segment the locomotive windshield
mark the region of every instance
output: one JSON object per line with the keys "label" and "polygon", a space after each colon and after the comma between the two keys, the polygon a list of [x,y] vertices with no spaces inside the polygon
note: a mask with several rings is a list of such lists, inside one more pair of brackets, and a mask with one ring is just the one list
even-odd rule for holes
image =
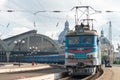
{"label": "locomotive windshield", "polygon": [[96,40],[95,36],[89,35],[91,36],[85,36],[87,35],[81,36],[83,35],[79,36],[71,36],[67,37],[68,45],[74,45],[79,44],[77,45],[82,44],[94,44],[95,42],[95,38]]}
{"label": "locomotive windshield", "polygon": [[93,44],[93,37],[91,36],[83,36],[82,39],[81,43],[86,44]]}
{"label": "locomotive windshield", "polygon": [[79,37],[69,37],[68,39],[68,43],[71,44],[79,44],[80,43],[79,39],[80,41]]}

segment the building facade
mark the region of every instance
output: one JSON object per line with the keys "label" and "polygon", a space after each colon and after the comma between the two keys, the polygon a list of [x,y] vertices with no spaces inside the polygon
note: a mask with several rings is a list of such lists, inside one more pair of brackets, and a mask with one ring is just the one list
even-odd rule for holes
{"label": "building facade", "polygon": [[104,31],[102,29],[100,38],[101,48],[101,53],[103,61],[105,59],[110,59],[110,62],[113,63],[113,54],[114,48],[112,44],[104,35]]}

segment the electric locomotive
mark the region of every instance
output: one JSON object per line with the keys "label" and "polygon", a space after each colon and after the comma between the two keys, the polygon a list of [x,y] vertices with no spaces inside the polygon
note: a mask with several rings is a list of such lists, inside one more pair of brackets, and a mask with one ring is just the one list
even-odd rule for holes
{"label": "electric locomotive", "polygon": [[96,30],[90,30],[89,28],[89,24],[85,25],[81,23],[81,25],[76,25],[75,27],[75,31],[70,31],[66,34],[65,38],[66,36],[65,45],[65,63],[66,69],[67,69],[69,74],[72,75],[88,75],[93,74],[97,71],[101,64],[101,55],[100,51],[99,44],[98,34]]}
{"label": "electric locomotive", "polygon": [[[99,39],[97,31],[93,29],[93,20],[95,19],[90,19],[89,14],[90,16],[90,10],[90,9],[94,11],[95,12],[100,12],[96,10],[89,6],[77,6],[72,9],[76,8],[75,23],[76,23],[75,25],[75,29],[74,31],[70,31],[66,34],[65,39],[65,65],[67,70],[70,75],[88,75],[95,74],[99,69],[100,71],[101,65],[101,53],[100,48]],[[82,9],[83,10],[83,8],[87,10],[81,11],[81,10],[80,10],[83,14],[81,15],[85,14],[86,16],[86,18],[85,19],[81,19],[80,25],[79,23],[78,14],[78,9],[81,9],[82,7]],[[93,13],[91,13],[91,14],[95,14]],[[83,12],[85,11],[86,11],[87,12]],[[90,22],[91,20],[91,24]]]}

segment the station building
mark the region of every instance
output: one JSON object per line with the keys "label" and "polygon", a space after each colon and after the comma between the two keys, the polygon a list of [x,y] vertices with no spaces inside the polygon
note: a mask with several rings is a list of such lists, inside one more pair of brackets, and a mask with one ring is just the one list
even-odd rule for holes
{"label": "station building", "polygon": [[59,47],[52,39],[47,36],[41,34],[37,34],[37,31],[36,30],[33,30],[26,32],[18,35],[7,38],[3,40],[0,40],[0,61],[2,62],[17,61],[19,57],[20,58],[21,58],[22,61],[22,57],[26,56],[27,55],[43,55],[56,54],[60,54],[61,52],[60,48]]}
{"label": "station building", "polygon": [[102,59],[107,59],[105,58],[110,59],[110,62],[113,63],[113,52],[114,54],[113,50],[114,52],[114,47],[110,41],[109,42],[109,38],[108,40],[104,35],[104,31],[102,29],[100,39],[101,47],[101,51]]}

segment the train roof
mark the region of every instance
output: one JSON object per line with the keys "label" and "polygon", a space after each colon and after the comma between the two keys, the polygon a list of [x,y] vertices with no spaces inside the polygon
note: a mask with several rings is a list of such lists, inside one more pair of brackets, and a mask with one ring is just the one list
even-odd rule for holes
{"label": "train roof", "polygon": [[98,35],[97,31],[95,30],[85,30],[82,32],[70,31],[66,34],[66,36],[79,35]]}

